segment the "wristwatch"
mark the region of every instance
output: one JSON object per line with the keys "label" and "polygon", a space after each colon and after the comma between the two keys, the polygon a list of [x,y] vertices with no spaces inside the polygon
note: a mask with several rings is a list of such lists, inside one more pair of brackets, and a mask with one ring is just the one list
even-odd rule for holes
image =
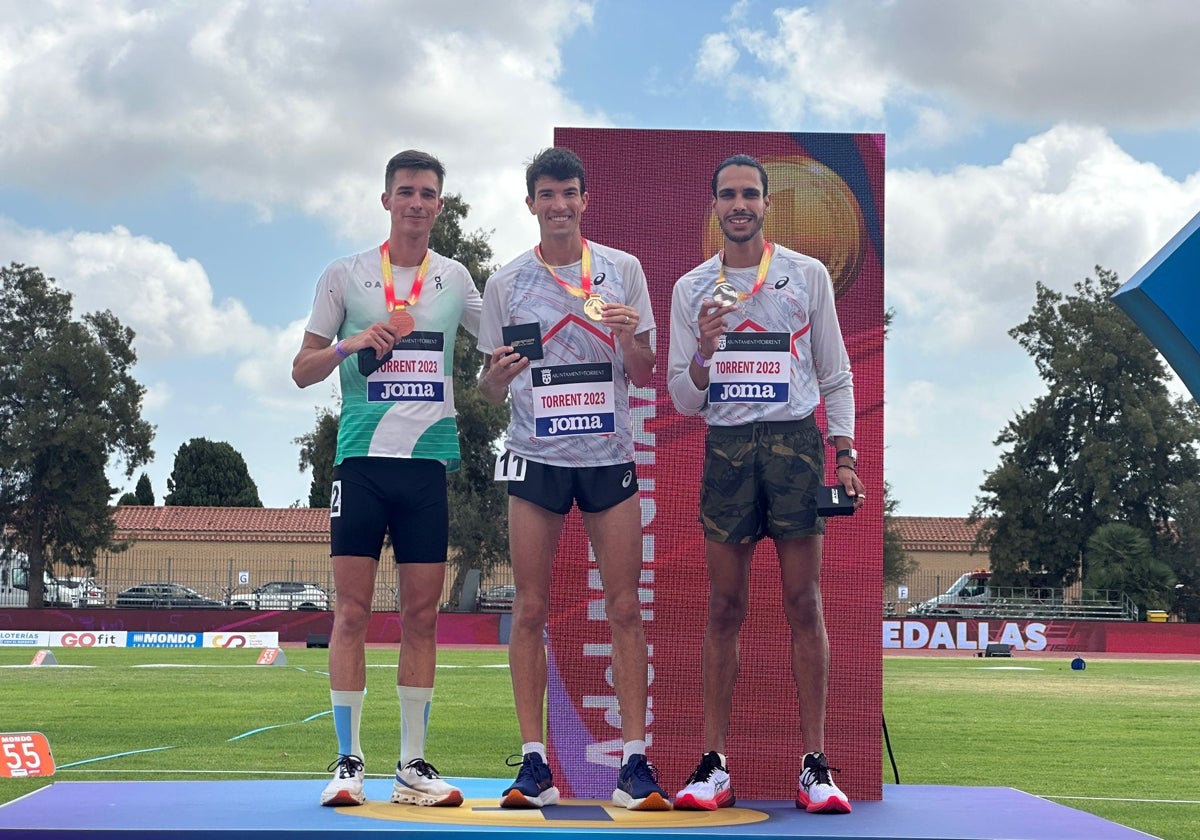
{"label": "wristwatch", "polygon": [[857,450],[852,448],[850,449],[842,449],[836,450],[835,459],[839,461],[843,458],[850,458],[851,463],[846,465],[856,469],[857,463]]}

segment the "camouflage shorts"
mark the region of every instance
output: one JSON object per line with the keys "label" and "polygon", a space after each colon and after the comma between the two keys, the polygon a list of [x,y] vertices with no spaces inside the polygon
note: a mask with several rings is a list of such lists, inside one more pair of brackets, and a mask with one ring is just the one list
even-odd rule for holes
{"label": "camouflage shorts", "polygon": [[824,534],[824,520],[816,512],[816,489],[822,484],[824,472],[824,445],[812,415],[799,421],[756,423],[733,427],[709,426],[707,433],[699,516],[706,538],[715,542],[742,544],[753,543],[766,536],[782,540]]}

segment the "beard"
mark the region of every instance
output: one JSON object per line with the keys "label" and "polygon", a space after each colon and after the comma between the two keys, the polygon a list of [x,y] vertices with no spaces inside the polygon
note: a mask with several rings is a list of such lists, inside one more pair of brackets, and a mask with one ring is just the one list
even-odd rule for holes
{"label": "beard", "polygon": [[762,229],[764,222],[764,218],[760,217],[756,217],[755,222],[745,233],[734,233],[727,227],[725,219],[720,219],[719,221],[722,232],[725,238],[731,242],[740,244],[750,241],[756,237]]}

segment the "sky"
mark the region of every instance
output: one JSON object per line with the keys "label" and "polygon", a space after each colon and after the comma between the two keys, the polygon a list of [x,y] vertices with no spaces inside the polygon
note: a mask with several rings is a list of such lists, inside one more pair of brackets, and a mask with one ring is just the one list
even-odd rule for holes
{"label": "sky", "polygon": [[[524,164],[563,127],[885,133],[886,137],[885,306],[895,311],[886,348],[884,452],[859,455],[880,459],[902,516],[967,516],[1000,453],[993,442],[1005,424],[1046,391],[1030,359],[1007,333],[1030,314],[1037,282],[1066,293],[1102,265],[1127,280],[1200,211],[1200,4],[1189,2],[998,0],[834,0],[804,4],[762,0],[377,0],[216,0],[154,3],[0,0],[0,264],[33,264],[73,294],[76,314],[109,308],[136,333],[136,377],[146,388],[142,415],[155,426],[155,459],[129,477],[115,464],[110,479],[124,492],[146,471],[161,504],[178,447],[195,437],[228,442],[244,456],[266,507],[306,503],[309,486],[294,438],[313,429],[318,407],[337,405],[333,379],[301,391],[289,378],[319,275],[334,258],[379,244],[388,228],[380,202],[383,166],[393,153],[409,146],[434,152],[448,167],[446,191],[460,194],[471,207],[465,228],[485,232],[500,264],[535,242],[537,225],[524,206]],[[654,213],[654,200],[631,183],[629,193],[604,198],[627,203],[631,214]]]}

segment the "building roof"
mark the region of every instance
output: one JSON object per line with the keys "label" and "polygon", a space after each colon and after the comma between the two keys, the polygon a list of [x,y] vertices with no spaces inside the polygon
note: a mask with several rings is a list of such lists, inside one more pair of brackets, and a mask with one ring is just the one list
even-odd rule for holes
{"label": "building roof", "polygon": [[278,508],[121,505],[115,508],[116,539],[222,542],[229,541],[322,543],[329,541],[329,510],[325,508]]}
{"label": "building roof", "polygon": [[[117,540],[227,541],[323,543],[329,540],[329,511],[325,508],[280,508],[153,506],[121,505],[114,510]],[[894,521],[901,536],[903,549],[907,551],[931,551],[970,552],[980,523],[970,524],[965,517],[917,517],[895,516]]]}
{"label": "building roof", "polygon": [[901,538],[902,546],[905,551],[931,551],[966,552],[972,549],[976,535],[982,523],[969,523],[967,518],[955,517],[915,517],[897,516],[893,518]]}

